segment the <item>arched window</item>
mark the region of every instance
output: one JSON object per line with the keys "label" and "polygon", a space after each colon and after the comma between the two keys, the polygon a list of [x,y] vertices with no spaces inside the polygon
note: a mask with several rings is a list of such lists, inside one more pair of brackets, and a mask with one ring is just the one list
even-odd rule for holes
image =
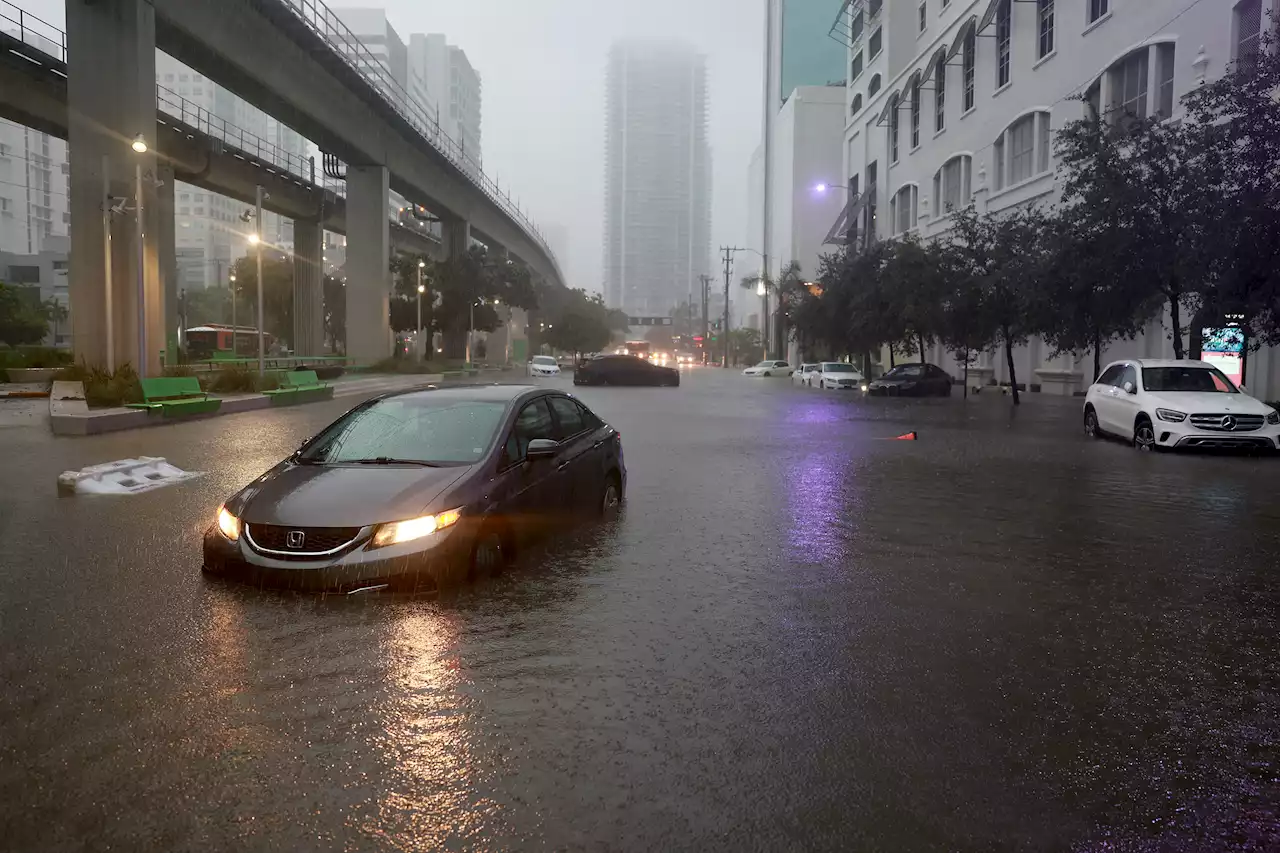
{"label": "arched window", "polygon": [[1050,112],[1038,111],[1019,117],[998,137],[993,146],[994,189],[998,191],[1017,184],[1049,171],[1051,165],[1050,150]]}
{"label": "arched window", "polygon": [[890,215],[893,234],[902,234],[916,227],[917,219],[918,187],[914,184],[906,184],[890,199]]}
{"label": "arched window", "polygon": [[859,93],[853,97],[851,104],[851,115],[856,115],[861,111],[863,104],[863,95]]}
{"label": "arched window", "polygon": [[882,80],[881,75],[878,73],[871,78],[868,88],[867,96],[870,97],[874,96],[880,89]]}
{"label": "arched window", "polygon": [[961,209],[971,202],[972,156],[965,154],[952,157],[935,173],[933,194],[938,215],[944,215],[951,211]]}
{"label": "arched window", "polygon": [[1175,45],[1171,42],[1162,42],[1138,48],[1112,64],[1085,92],[1086,109],[1090,117],[1109,121],[1121,128],[1153,116],[1167,118],[1172,116],[1174,101]]}

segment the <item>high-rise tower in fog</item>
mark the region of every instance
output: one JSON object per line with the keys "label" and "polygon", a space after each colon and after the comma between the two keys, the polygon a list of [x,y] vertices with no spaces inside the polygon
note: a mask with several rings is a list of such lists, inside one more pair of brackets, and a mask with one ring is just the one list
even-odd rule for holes
{"label": "high-rise tower in fog", "polygon": [[676,42],[635,40],[616,42],[610,52],[607,77],[606,192],[604,268],[606,302],[633,315],[665,316],[682,301],[702,292],[698,276],[714,271],[710,268],[710,156],[707,141],[707,91],[705,58],[689,46]]}

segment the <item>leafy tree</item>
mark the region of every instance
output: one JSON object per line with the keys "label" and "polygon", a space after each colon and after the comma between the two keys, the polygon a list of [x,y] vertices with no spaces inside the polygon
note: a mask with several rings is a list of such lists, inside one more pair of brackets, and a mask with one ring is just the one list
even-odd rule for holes
{"label": "leafy tree", "polygon": [[538,306],[539,291],[527,269],[476,244],[463,256],[427,263],[433,289],[439,294],[439,303],[432,312],[433,324],[443,336],[446,358],[461,358],[465,351],[466,335],[474,315],[474,329],[481,331],[490,331],[498,327],[501,321],[493,306],[498,303],[528,310]]}
{"label": "leafy tree", "polygon": [[597,352],[606,348],[612,337],[610,312],[600,295],[588,295],[583,289],[571,290],[569,298],[554,317],[543,335],[543,341],[557,350],[571,352],[576,356],[587,352]]}
{"label": "leafy tree", "polygon": [[731,364],[754,363],[762,347],[761,336],[759,330],[751,328],[741,328],[732,330],[728,334],[728,339]]}
{"label": "leafy tree", "polygon": [[11,347],[41,343],[48,332],[48,319],[39,301],[38,290],[34,288],[10,285],[0,282],[0,342]]}
{"label": "leafy tree", "polygon": [[1013,403],[1020,404],[1013,350],[1034,332],[1032,318],[1035,312],[1035,292],[1031,284],[1038,272],[1041,233],[1044,229],[1045,217],[1035,210],[1019,208],[1006,212],[979,214],[971,207],[955,212],[953,220],[951,255],[955,262],[956,288],[963,293],[957,304],[974,309],[967,328],[972,339],[961,342],[971,345],[986,337],[987,343],[1002,346],[1006,360]]}
{"label": "leafy tree", "polygon": [[52,324],[52,332],[55,344],[62,325],[69,317],[68,307],[54,297],[43,301],[41,309],[47,321]]}
{"label": "leafy tree", "polygon": [[293,343],[293,262],[289,258],[274,254],[268,255],[264,253],[262,264],[264,285],[263,296],[264,320],[256,320],[258,296],[256,258],[251,254],[238,259],[232,265],[232,272],[236,278],[234,285],[239,299],[238,310],[246,302],[251,306],[248,314],[238,313],[237,320],[238,324],[245,325],[261,322],[263,331],[291,347]]}
{"label": "leafy tree", "polygon": [[948,284],[942,262],[941,248],[936,244],[923,242],[913,234],[894,243],[887,244],[889,251],[880,277],[891,301],[888,311],[895,319],[894,327],[901,330],[902,337],[898,344],[906,350],[916,349],[924,362],[926,347],[937,339],[941,326],[941,302]]}
{"label": "leafy tree", "polygon": [[345,353],[346,327],[346,301],[345,282],[335,277],[325,275],[323,285],[323,298],[324,330],[331,351],[337,353]]}
{"label": "leafy tree", "polygon": [[[742,287],[753,293],[758,292],[760,283],[764,283],[766,292],[771,298],[771,313],[767,324],[771,333],[770,349],[775,341],[781,346],[786,340],[785,323],[788,302],[798,298],[805,287],[801,266],[798,262],[792,261],[782,267],[775,276],[767,276],[759,273],[746,276],[740,281]],[[778,328],[781,323],[784,328]]]}

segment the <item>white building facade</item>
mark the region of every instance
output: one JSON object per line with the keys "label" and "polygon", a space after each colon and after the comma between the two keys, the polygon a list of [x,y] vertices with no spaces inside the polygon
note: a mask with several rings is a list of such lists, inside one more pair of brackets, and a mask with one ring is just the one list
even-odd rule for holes
{"label": "white building facade", "polygon": [[[885,0],[853,0],[845,11],[841,29],[849,35],[849,71],[844,138],[844,175],[857,234],[884,239],[912,232],[927,238],[945,235],[951,226],[947,208],[973,204],[981,213],[1039,201],[1056,201],[1061,192],[1052,146],[1055,132],[1090,109],[1123,107],[1140,115],[1176,115],[1181,97],[1204,81],[1222,75],[1239,56],[1258,49],[1258,34],[1275,0]],[[1091,383],[1091,354],[1055,356],[1035,339],[1015,352],[1018,382],[1069,394]],[[1156,320],[1139,340],[1116,342],[1102,359],[1173,356],[1165,324]],[[1265,351],[1249,355],[1245,382],[1259,396],[1280,397],[1280,354]],[[1004,359],[988,352],[970,370],[982,381],[1008,381]],[[938,346],[924,356],[958,376],[963,369]]]}
{"label": "white building facade", "polygon": [[45,251],[48,243],[68,236],[69,220],[69,180],[66,141],[0,118],[0,251],[29,255],[35,255]]}
{"label": "white building facade", "polygon": [[[844,170],[841,140],[847,111],[843,86],[801,86],[792,91],[773,121],[772,168],[768,171],[772,182],[770,232],[763,244],[770,246],[770,269],[775,276],[793,262],[799,263],[801,273],[808,281],[818,276],[822,256],[837,248],[823,243],[845,203],[842,187]],[[748,228],[745,246],[755,248],[764,229],[764,146],[758,147],[750,164],[748,178]],[[738,254],[735,269],[737,279],[760,269],[761,257],[750,253]],[[761,299],[744,291],[736,301],[747,314],[754,313],[758,325]],[[738,324],[746,324],[746,315],[737,318]]]}
{"label": "white building facade", "polygon": [[466,156],[478,166],[483,163],[481,126],[482,108],[482,83],[480,74],[471,64],[464,50],[447,42],[445,34],[411,34],[408,49],[410,72],[421,80],[429,115],[434,115],[445,133],[461,147]]}

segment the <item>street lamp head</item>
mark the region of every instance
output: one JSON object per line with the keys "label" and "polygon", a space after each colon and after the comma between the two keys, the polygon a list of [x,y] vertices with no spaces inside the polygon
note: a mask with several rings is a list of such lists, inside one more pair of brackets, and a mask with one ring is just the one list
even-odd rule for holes
{"label": "street lamp head", "polygon": [[417,288],[417,293],[421,294],[425,293],[425,286],[421,285],[420,284]]}
{"label": "street lamp head", "polygon": [[233,272],[229,277],[231,282],[235,282],[237,279],[236,275]]}
{"label": "street lamp head", "polygon": [[248,235],[248,242],[253,245],[257,245],[260,241],[260,236],[256,233],[252,233]]}
{"label": "street lamp head", "polygon": [[757,295],[762,297],[766,295],[766,285],[763,279],[758,281],[758,282],[756,291]]}
{"label": "street lamp head", "polygon": [[814,191],[821,194],[826,192],[829,186],[825,183],[820,182],[814,186]]}
{"label": "street lamp head", "polygon": [[418,266],[421,270],[421,268],[425,268],[426,264],[425,265],[425,260],[421,260],[418,262]]}
{"label": "street lamp head", "polygon": [[131,146],[136,153],[142,154],[147,152],[148,146],[142,133],[138,133],[132,141]]}

